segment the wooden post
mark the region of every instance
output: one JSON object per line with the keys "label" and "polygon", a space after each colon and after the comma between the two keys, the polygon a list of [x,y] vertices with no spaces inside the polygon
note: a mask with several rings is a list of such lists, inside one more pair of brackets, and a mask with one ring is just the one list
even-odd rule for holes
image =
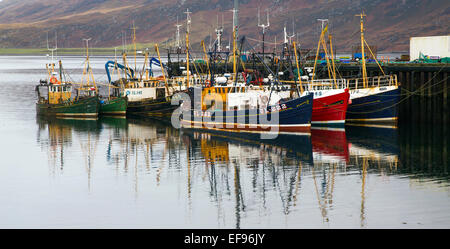
{"label": "wooden post", "polygon": [[[434,112],[433,114],[432,103],[433,99],[432,94],[432,90],[429,86],[428,90],[427,107],[427,121],[428,123],[432,123]],[[428,72],[428,78],[427,82],[430,82],[432,79],[432,73],[430,72]]]}
{"label": "wooden post", "polygon": [[425,81],[425,73],[422,71],[420,74],[420,82],[419,87],[421,87],[419,104],[419,108],[420,112],[418,114],[419,122],[422,123],[428,123],[425,117],[426,111],[425,107],[426,107],[425,88],[423,87],[426,82]]}
{"label": "wooden post", "polygon": [[[412,119],[412,123],[416,124],[417,120],[416,118],[418,110],[415,107],[417,100],[416,94],[415,96],[414,94],[411,98],[410,110],[409,115],[411,115]],[[411,71],[411,78],[410,82],[411,87],[410,91],[412,91],[412,92],[416,90],[415,77],[415,71]]]}
{"label": "wooden post", "polygon": [[[433,111],[434,111],[436,115],[435,114],[434,124],[440,124],[440,123],[442,120],[441,115],[442,117],[442,109],[441,107],[442,103],[440,99],[440,94],[435,94],[434,99],[435,99],[435,103]],[[433,92],[436,93],[438,92],[438,82],[441,81],[440,73],[438,72],[437,72],[432,85],[434,85],[433,88]]]}
{"label": "wooden post", "polygon": [[[405,107],[404,102],[401,102],[399,108],[399,122],[402,123],[404,122]],[[404,73],[400,71],[396,72],[393,72],[398,74],[399,82],[401,85],[402,83],[402,88],[404,88],[405,84],[404,79]],[[405,92],[404,89],[402,89],[402,92]]]}
{"label": "wooden post", "polygon": [[447,148],[449,139],[448,132],[448,126],[449,122],[448,115],[449,108],[448,104],[448,80],[449,82],[448,75],[447,71],[444,75],[445,82],[444,80],[443,85],[443,102],[444,108],[443,113],[444,111],[444,117],[443,132],[442,136],[444,139],[443,138],[442,151],[443,162],[442,164],[445,171],[445,173],[447,173],[446,168],[447,170],[448,160],[448,150]]}
{"label": "wooden post", "polygon": [[[406,116],[405,121],[407,121],[409,124],[412,120],[411,115],[411,108],[412,96],[407,95],[409,96],[408,97],[405,103],[405,111],[406,109],[405,118]],[[411,72],[405,72],[406,76],[405,89],[408,90],[408,95],[411,90]]]}
{"label": "wooden post", "polygon": [[448,72],[444,73],[443,91],[443,120],[443,126],[447,126],[448,124],[449,119],[448,118],[448,113],[449,109],[448,104],[448,73],[446,73]]}

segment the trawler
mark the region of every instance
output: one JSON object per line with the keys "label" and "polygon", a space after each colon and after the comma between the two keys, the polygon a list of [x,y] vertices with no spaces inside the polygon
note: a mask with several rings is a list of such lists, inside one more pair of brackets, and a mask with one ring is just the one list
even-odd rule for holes
{"label": "trawler", "polygon": [[[287,91],[280,91],[280,86],[277,78],[267,87],[254,88],[243,84],[238,84],[238,77],[237,66],[239,58],[237,55],[237,43],[236,36],[238,27],[234,27],[233,34],[234,41],[233,52],[234,63],[234,81],[233,85],[225,84],[215,84],[215,82],[206,83],[200,86],[190,88],[188,84],[188,92],[191,101],[190,105],[186,103],[182,103],[181,127],[191,129],[203,129],[224,132],[263,133],[267,134],[271,133],[282,134],[286,133],[304,135],[310,133],[311,125],[311,118],[313,103],[313,94],[308,94],[301,97],[299,92],[294,90],[290,91],[288,96]],[[189,61],[188,32],[187,34],[187,64],[188,82],[189,84]],[[241,38],[241,51],[245,38]],[[264,64],[264,60],[260,61]],[[271,71],[267,66],[267,70]]]}
{"label": "trawler", "polygon": [[[108,85],[108,97],[100,99],[100,114],[110,116],[125,116],[127,112],[128,104],[128,96],[123,96],[124,88],[122,81],[118,81],[116,85],[111,84],[111,79]],[[118,72],[118,64],[116,59],[114,62],[114,71]]]}
{"label": "trawler", "polygon": [[[345,124],[347,111],[350,97],[349,90],[343,79],[337,79],[336,74],[332,41],[332,36],[329,34],[330,52],[332,56],[331,63],[328,57],[328,51],[327,44],[325,40],[325,36],[328,31],[328,25],[324,28],[322,25],[322,29],[318,44],[313,74],[312,75],[312,80],[305,84],[305,93],[310,93],[314,95],[314,102],[312,118],[312,124],[318,126],[318,125],[335,126],[341,126]],[[325,53],[325,57],[327,61],[329,80],[314,80],[318,57],[321,45]],[[296,63],[297,65],[298,79],[303,88],[297,56],[297,50],[295,42],[293,43]]]}
{"label": "trawler", "polygon": [[[170,115],[176,107],[171,105],[171,96],[175,91],[171,90],[167,85],[167,80],[165,75],[158,77],[154,77],[150,76],[150,68],[146,65],[149,63],[157,63],[162,69],[164,75],[164,66],[159,61],[161,60],[149,60],[148,52],[145,55],[144,72],[139,76],[137,76],[135,70],[134,70],[128,66],[126,53],[123,53],[123,57],[124,65],[111,61],[106,64],[106,70],[110,82],[110,86],[114,89],[116,96],[120,96],[122,98],[127,98],[127,114],[145,116],[163,116]],[[115,81],[111,80],[109,69],[114,64],[114,69],[118,71],[120,68],[124,73],[124,77],[120,78],[122,76],[118,73],[119,80]]]}
{"label": "trawler", "polygon": [[[108,61],[105,66],[108,78],[110,87],[112,86],[116,92],[117,98],[127,98],[127,114],[143,116],[170,116],[176,107],[171,104],[171,97],[174,93],[174,89],[169,89],[168,82],[160,55],[158,45],[154,45],[159,59],[150,58],[148,52],[145,53],[145,60],[142,71],[138,72],[137,67],[136,29],[133,26],[134,34],[134,55],[135,65],[133,70],[129,65],[127,58],[127,53],[123,51],[123,65],[119,64],[116,59],[114,62]],[[160,66],[163,75],[159,77],[153,77],[153,73],[151,69],[152,65]],[[119,78],[116,82],[111,79],[110,67],[113,67],[117,72]],[[118,72],[122,70],[123,76]]]}
{"label": "trawler", "polygon": [[[113,94],[111,94],[111,87],[109,84],[108,91],[108,97],[104,98],[99,96],[99,115],[120,115],[122,116],[126,114],[127,104],[127,97],[122,97],[118,94],[121,89],[114,89]],[[92,92],[89,94],[99,95],[99,91],[97,87],[90,63],[89,46],[89,41],[92,39],[84,39],[86,42],[86,58],[83,71],[82,82],[86,81],[86,85],[82,84],[79,90],[86,90]],[[93,86],[91,90],[90,85],[91,81]]]}
{"label": "trawler", "polygon": [[[369,46],[364,38],[364,14],[360,14],[361,20],[361,37],[362,59],[362,78],[343,78],[337,79],[334,57],[329,61],[327,46],[324,37],[328,30],[328,26],[322,27],[322,31],[319,42],[312,76],[312,80],[306,83],[305,92],[314,94],[314,102],[312,123],[316,125],[321,124],[340,124],[351,123],[396,122],[398,119],[398,105],[400,94],[400,90],[396,75],[386,75]],[[329,79],[315,79],[319,51],[321,44],[325,52]],[[383,76],[367,77],[365,47],[367,47],[374,58]],[[329,35],[329,40],[331,53],[333,56],[333,49],[331,35]],[[300,76],[298,81],[302,82]]]}
{"label": "trawler", "polygon": [[[55,65],[52,58],[52,63],[46,64],[46,66],[48,73],[47,79],[41,80],[39,85],[36,86],[36,90],[38,97],[38,101],[36,105],[37,114],[43,116],[66,117],[89,118],[97,118],[99,110],[99,101],[98,96],[96,93],[96,88],[88,85],[80,88],[74,88],[73,83],[63,80],[63,71],[62,62],[59,60],[59,75],[55,69]],[[76,95],[72,96],[73,89],[76,91]]]}
{"label": "trawler", "polygon": [[[358,123],[397,123],[398,119],[398,106],[401,94],[400,85],[397,79],[397,75],[386,75],[383,70],[366,41],[364,37],[364,20],[365,14],[363,13],[357,16],[359,16],[361,20],[361,39],[362,61],[362,79],[351,79],[347,80],[347,85],[350,90],[350,96],[351,102],[348,109],[347,116],[347,122]],[[384,76],[371,77],[367,77],[365,51],[365,45],[369,49],[381,71]]]}

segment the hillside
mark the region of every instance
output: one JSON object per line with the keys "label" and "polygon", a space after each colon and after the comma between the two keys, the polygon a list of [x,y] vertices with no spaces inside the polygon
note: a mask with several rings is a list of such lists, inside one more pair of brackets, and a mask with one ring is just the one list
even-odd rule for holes
{"label": "hillside", "polygon": [[[134,20],[137,30],[137,41],[141,43],[164,42],[172,42],[175,34],[177,18],[184,24],[186,15],[184,13],[188,7],[192,13],[192,43],[197,44],[203,39],[209,44],[208,37],[214,32],[217,16],[224,17],[225,32],[224,37],[227,41],[231,31],[233,1],[205,0],[75,0],[68,1],[60,0],[24,0],[20,1],[4,0],[0,2],[0,48],[33,48],[46,47],[47,33],[52,41],[57,32],[59,47],[82,47],[82,38],[92,38],[92,47],[107,47],[122,46],[124,40],[131,42],[132,24]],[[366,26],[367,40],[372,44],[377,45],[381,51],[406,51],[409,47],[410,36],[448,35],[450,30],[450,1],[446,0],[261,0],[241,0],[240,13],[240,33],[254,39],[260,39],[261,29],[257,28],[257,9],[259,5],[262,11],[269,8],[271,25],[266,37],[267,40],[280,42],[283,38],[282,32],[285,24],[290,34],[295,24],[295,32],[302,47],[314,47],[317,41],[320,28],[317,18],[329,18],[333,41],[339,51],[349,51],[353,45],[358,43],[359,19],[354,16],[363,10],[367,13]]]}

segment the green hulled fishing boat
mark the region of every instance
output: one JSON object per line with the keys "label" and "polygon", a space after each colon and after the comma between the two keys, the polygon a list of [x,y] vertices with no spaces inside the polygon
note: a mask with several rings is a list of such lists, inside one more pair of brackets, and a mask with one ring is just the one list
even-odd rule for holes
{"label": "green hulled fishing boat", "polygon": [[97,118],[99,109],[99,100],[97,94],[95,93],[95,89],[75,89],[77,94],[73,98],[72,93],[74,89],[72,82],[64,82],[62,77],[63,73],[62,64],[59,60],[60,72],[58,79],[58,72],[55,72],[54,63],[48,64],[46,65],[49,73],[47,80],[41,80],[39,85],[36,86],[36,91],[38,95],[38,101],[36,105],[37,114],[43,116],[66,117],[91,118]]}
{"label": "green hulled fishing boat", "polygon": [[[90,118],[97,118],[98,114],[99,106],[98,101],[99,103],[98,97],[94,96],[95,97],[89,97],[81,98],[77,100],[69,100],[71,99],[64,100],[62,99],[56,103],[44,98],[40,97],[38,103],[36,104],[37,114],[44,116],[67,117]],[[49,85],[48,88],[59,89],[66,87],[68,87],[63,85],[59,86],[55,86]],[[49,95],[52,95],[53,93],[49,91]],[[44,86],[43,84],[39,87]]]}
{"label": "green hulled fishing boat", "polygon": [[116,98],[112,98],[105,100],[100,100],[100,109],[99,111],[100,115],[116,115],[125,116],[127,111],[128,105],[128,101],[127,97],[114,97]]}

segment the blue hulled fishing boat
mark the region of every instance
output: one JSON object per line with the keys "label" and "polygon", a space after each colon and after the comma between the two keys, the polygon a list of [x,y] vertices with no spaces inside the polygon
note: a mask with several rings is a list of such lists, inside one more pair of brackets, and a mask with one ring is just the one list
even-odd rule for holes
{"label": "blue hulled fishing boat", "polygon": [[[362,67],[362,79],[352,79],[348,80],[347,85],[350,90],[350,103],[347,112],[347,117],[346,121],[352,123],[373,123],[371,122],[396,123],[398,120],[398,103],[399,105],[401,95],[400,88],[396,75],[386,75],[383,69],[376,59],[376,57],[364,38],[364,19],[365,13],[358,15],[361,19],[361,35]],[[372,77],[367,77],[365,48],[366,46],[374,58],[381,71],[384,76]]]}
{"label": "blue hulled fishing boat", "polygon": [[[202,93],[201,103],[194,101],[194,95],[195,89],[191,87],[189,94],[192,101],[191,103],[190,110],[185,111],[181,119],[182,128],[200,129],[227,132],[235,132],[252,133],[309,135],[311,130],[311,124],[313,101],[313,94],[301,97],[286,99],[280,98],[276,93],[268,91],[251,91],[245,87],[212,87],[201,89]],[[206,103],[218,102],[219,99],[224,102],[220,109],[215,106],[208,106]],[[240,103],[235,100],[244,95],[247,97],[241,99]],[[270,104],[262,104],[270,98]],[[213,95],[217,102],[210,98]]]}

